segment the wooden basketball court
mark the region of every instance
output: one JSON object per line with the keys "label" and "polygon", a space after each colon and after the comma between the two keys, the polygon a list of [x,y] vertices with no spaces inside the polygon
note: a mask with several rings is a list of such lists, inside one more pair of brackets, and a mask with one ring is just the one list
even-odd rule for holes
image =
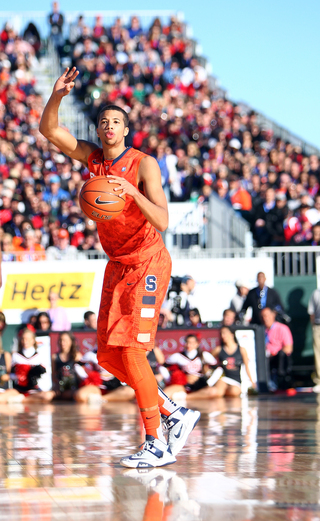
{"label": "wooden basketball court", "polygon": [[320,402],[317,395],[311,393],[290,397],[284,396],[223,399],[193,405],[203,412],[201,419],[178,458],[177,463],[168,467],[140,471],[122,468],[118,463],[122,456],[136,451],[142,440],[142,430],[136,403],[107,404],[103,406],[83,406],[71,403],[56,403],[46,406],[7,405],[0,408],[0,521],[36,521],[40,520],[109,521],[224,521],[271,520],[310,521],[320,520]]}

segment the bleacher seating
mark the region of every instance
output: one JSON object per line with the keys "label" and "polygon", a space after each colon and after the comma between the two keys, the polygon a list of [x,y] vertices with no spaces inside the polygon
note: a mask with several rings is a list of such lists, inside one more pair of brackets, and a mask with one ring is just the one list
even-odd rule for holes
{"label": "bleacher seating", "polygon": [[[256,246],[320,245],[320,236],[315,226],[320,218],[320,200],[318,196],[320,171],[318,155],[307,156],[302,148],[278,138],[269,130],[259,126],[256,113],[247,107],[222,97],[211,85],[206,68],[194,52],[194,42],[187,38],[184,25],[172,16],[165,25],[157,17],[149,27],[142,27],[137,16],[126,27],[118,17],[112,25],[105,26],[102,18],[97,15],[94,26],[89,26],[83,17],[74,20],[67,39],[59,40],[57,47],[61,60],[69,59],[80,71],[74,91],[88,115],[94,122],[101,104],[117,103],[129,112],[130,132],[127,143],[155,157],[160,166],[165,193],[170,202],[196,201],[206,203],[214,191],[249,222]],[[82,216],[76,196],[86,175],[85,169],[81,164],[66,157],[40,135],[37,127],[44,103],[37,91],[37,79],[31,72],[32,61],[40,59],[41,41],[36,28],[29,27],[20,35],[7,23],[0,32],[0,229],[3,251],[15,251],[18,247],[28,251],[35,247],[26,245],[25,230],[34,229],[34,244],[39,244],[45,249],[57,243],[59,228],[68,229],[71,244],[81,249],[101,249],[94,225]],[[84,240],[91,234],[95,240]]]}

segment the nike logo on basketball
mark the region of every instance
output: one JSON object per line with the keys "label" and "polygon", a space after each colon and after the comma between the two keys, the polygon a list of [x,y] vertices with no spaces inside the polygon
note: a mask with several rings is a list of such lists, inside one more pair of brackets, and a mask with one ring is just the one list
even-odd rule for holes
{"label": "nike logo on basketball", "polygon": [[127,285],[133,285],[135,283],[127,283]]}
{"label": "nike logo on basketball", "polygon": [[179,432],[176,434],[174,434],[175,438],[179,439],[178,438],[180,437],[182,429],[183,426],[181,425]]}
{"label": "nike logo on basketball", "polygon": [[98,196],[95,200],[95,204],[100,205],[105,205],[116,204],[116,201],[100,201],[100,197],[102,196]]}

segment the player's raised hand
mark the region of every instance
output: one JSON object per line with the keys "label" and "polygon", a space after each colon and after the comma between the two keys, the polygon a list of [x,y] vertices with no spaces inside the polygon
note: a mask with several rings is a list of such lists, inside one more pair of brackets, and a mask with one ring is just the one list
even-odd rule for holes
{"label": "player's raised hand", "polygon": [[75,84],[75,80],[79,73],[80,72],[76,70],[76,67],[71,68],[73,69],[66,68],[64,72],[58,79],[55,84],[53,88],[53,92],[60,95],[62,97],[68,95],[74,86]]}

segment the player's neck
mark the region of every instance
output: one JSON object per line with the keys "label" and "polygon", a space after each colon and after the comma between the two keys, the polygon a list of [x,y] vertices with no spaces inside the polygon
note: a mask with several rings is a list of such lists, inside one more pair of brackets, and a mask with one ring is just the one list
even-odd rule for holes
{"label": "player's neck", "polygon": [[113,160],[115,159],[123,153],[126,149],[127,148],[123,142],[122,143],[108,146],[109,145],[104,144],[103,147],[103,152],[104,160]]}

